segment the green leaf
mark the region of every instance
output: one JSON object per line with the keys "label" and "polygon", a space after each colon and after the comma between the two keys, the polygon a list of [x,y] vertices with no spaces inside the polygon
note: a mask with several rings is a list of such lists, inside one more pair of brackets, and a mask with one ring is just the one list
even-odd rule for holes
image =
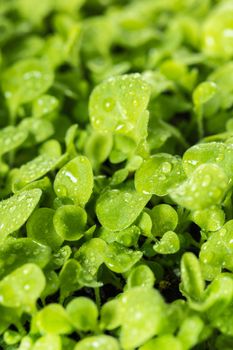
{"label": "green leaf", "polygon": [[165,232],[169,231],[173,231],[176,229],[178,222],[178,215],[175,209],[171,206],[167,204],[160,204],[156,206],[150,211],[150,215],[152,220],[152,232],[154,236],[162,236]]}
{"label": "green leaf", "polygon": [[60,169],[56,176],[54,183],[54,189],[58,197],[67,197],[71,198],[74,202],[76,204],[83,206],[87,203],[92,193],[93,185],[93,175],[91,165],[89,161],[85,156],[79,156],[73,159]]}
{"label": "green leaf", "polygon": [[53,96],[46,94],[39,97],[39,98],[33,101],[32,109],[32,113],[34,117],[50,116],[53,114],[52,113],[56,112],[59,106],[59,102],[57,98]]}
{"label": "green leaf", "polygon": [[81,265],[75,260],[71,259],[64,263],[59,275],[60,287],[60,292],[61,300],[63,300],[73,292],[79,289],[80,289],[81,285],[79,278],[80,273],[81,269]]}
{"label": "green leaf", "polygon": [[128,271],[135,263],[139,261],[143,254],[139,251],[135,251],[131,249],[129,249],[115,242],[116,243],[110,243],[107,248],[104,257],[104,262],[108,268],[112,271],[119,273],[122,273]]}
{"label": "green leaf", "polygon": [[68,3],[64,0],[57,0],[55,4],[56,9],[62,12],[63,11],[70,13],[76,12],[85,2],[85,0],[72,0]]}
{"label": "green leaf", "polygon": [[82,245],[75,255],[75,258],[79,261],[82,266],[89,274],[94,275],[97,273],[99,267],[104,261],[107,248],[107,245],[104,240],[103,240],[99,238],[92,238],[92,239]]}
{"label": "green leaf", "polygon": [[213,324],[213,325],[217,328],[224,334],[228,335],[232,337],[233,335],[233,318],[232,313],[233,309],[233,305],[231,304],[230,306],[226,308],[227,309],[216,318],[214,319]]}
{"label": "green leaf", "polygon": [[71,247],[67,245],[64,246],[59,249],[59,250],[54,253],[53,252],[53,257],[50,262],[49,267],[49,268],[53,269],[57,269],[63,266],[68,260],[72,253]]}
{"label": "green leaf", "polygon": [[119,308],[120,310],[120,304],[118,299],[113,299],[104,304],[101,309],[100,316],[100,325],[101,329],[114,330],[112,329],[118,328],[121,324],[121,314]]}
{"label": "green leaf", "polygon": [[179,251],[180,247],[180,241],[178,236],[175,232],[171,231],[167,231],[158,242],[157,241],[153,247],[153,248],[157,253],[162,254],[173,254]]}
{"label": "green leaf", "polygon": [[12,345],[16,344],[21,340],[21,336],[18,332],[10,330],[9,331],[5,331],[3,336],[4,342],[8,345]]}
{"label": "green leaf", "polygon": [[[208,79],[213,81],[218,85],[219,89],[220,100],[222,108],[227,109],[231,107],[233,103],[232,93],[233,89],[233,65],[232,61],[229,61],[222,65],[218,66],[218,68],[212,72],[208,78]],[[230,34],[230,31],[226,31],[226,33]],[[232,7],[231,12],[233,9]]]}
{"label": "green leaf", "polygon": [[72,332],[72,326],[69,320],[69,319],[68,315],[66,311],[61,305],[53,303],[48,305],[41,310],[36,314],[36,325],[41,333],[50,334],[68,334]]}
{"label": "green leaf", "polygon": [[51,158],[49,155],[43,154],[45,155],[40,155],[29,162],[22,165],[17,173],[17,175],[13,181],[13,189],[18,190],[27,184],[36,180],[47,174],[48,172],[52,170],[58,165],[61,158],[59,157],[55,157]]}
{"label": "green leaf", "polygon": [[155,335],[159,334],[163,329],[165,306],[162,297],[157,291],[150,288],[140,287],[135,287],[123,293],[120,298],[121,306],[121,310],[122,324],[120,336],[120,341],[123,348],[128,349],[135,348],[141,345]]}
{"label": "green leaf", "polygon": [[65,205],[57,209],[54,215],[53,220],[54,227],[59,236],[61,236],[64,240],[73,241],[79,240],[84,234],[85,228],[87,221],[87,215],[84,209],[80,207],[72,205]]}
{"label": "green leaf", "polygon": [[138,265],[131,270],[129,275],[127,279],[127,287],[129,288],[140,287],[144,287],[153,288],[155,280],[155,278],[152,270],[146,265]]}
{"label": "green leaf", "polygon": [[208,82],[203,82],[199,84],[196,88],[193,93],[193,101],[194,103],[197,120],[199,135],[200,138],[203,137],[204,132],[203,117],[207,117],[211,116],[215,114],[219,107],[219,102],[218,89],[217,85],[213,82],[210,82],[206,81]]}
{"label": "green leaf", "polygon": [[57,140],[53,139],[52,139],[43,143],[40,147],[39,151],[41,155],[46,155],[52,158],[58,158],[61,156],[62,152],[60,144]]}
{"label": "green leaf", "polygon": [[88,337],[78,342],[79,343],[75,346],[74,350],[120,350],[119,344],[118,343],[116,339],[110,336],[106,335],[98,335],[100,336],[96,336]]}
{"label": "green leaf", "polygon": [[205,291],[201,302],[193,302],[189,305],[195,310],[201,312],[205,312],[208,319],[213,321],[217,317],[221,315],[224,310],[227,310],[228,306],[232,303],[233,295],[233,280],[231,275],[223,274],[218,274],[215,278],[208,286]]}
{"label": "green leaf", "polygon": [[[98,130],[118,133],[123,134],[144,136],[139,127],[143,118],[145,121],[145,113],[150,97],[150,86],[143,80],[139,74],[133,74],[131,75],[126,75],[115,77],[105,81],[96,87],[92,92],[89,103],[89,110],[92,126]],[[147,124],[141,128],[146,130]]]}
{"label": "green leaf", "polygon": [[233,225],[233,220],[230,220],[218,231],[212,233],[208,240],[201,246],[200,255],[200,261],[202,265],[203,274],[207,280],[211,280],[224,268],[228,269],[233,272],[233,229],[232,231]]}
{"label": "green leaf", "polygon": [[30,313],[32,308],[35,306],[36,301],[40,296],[45,286],[45,278],[41,270],[37,265],[31,263],[29,264],[25,264],[12,272],[5,277],[0,281],[0,303],[5,306],[15,308],[22,307],[26,311]]}
{"label": "green leaf", "polygon": [[155,350],[153,349],[168,350],[172,349],[175,350],[183,350],[183,346],[180,340],[176,338],[172,335],[162,335],[154,339],[150,340],[144,345],[139,348],[139,350]]}
{"label": "green leaf", "polygon": [[58,275],[53,271],[47,270],[44,272],[46,280],[46,285],[41,295],[41,299],[44,301],[46,297],[54,294],[57,292],[60,286]]}
{"label": "green leaf", "polygon": [[229,179],[223,171],[218,165],[212,164],[203,164],[198,167],[190,176],[186,181],[173,190],[170,191],[170,195],[173,200],[178,204],[188,209],[195,210],[199,210],[207,208],[221,203],[225,195],[229,185]]}
{"label": "green leaf", "polygon": [[26,118],[21,121],[18,127],[20,130],[27,131],[28,133],[28,137],[25,143],[25,146],[29,147],[36,144],[40,143],[46,140],[54,134],[55,130],[54,131],[54,126],[50,121],[45,119],[39,118],[29,117],[31,118]]}
{"label": "green leaf", "polygon": [[65,140],[66,148],[67,153],[76,155],[75,144],[74,146],[75,138],[77,133],[77,129],[78,125],[77,124],[73,124],[75,125],[70,126],[66,132],[65,136]]}
{"label": "green leaf", "polygon": [[233,168],[232,161],[233,149],[233,145],[229,144],[225,144],[221,142],[210,142],[206,143],[203,143],[195,145],[190,148],[184,153],[183,160],[183,167],[187,175],[190,176],[196,168],[203,164],[210,163],[215,164],[222,168],[225,172],[227,176],[231,179],[233,178]]}
{"label": "green leaf", "polygon": [[[213,110],[211,114],[214,114],[215,111],[218,106],[218,99],[216,99],[216,94],[218,90],[217,85],[212,82],[208,81],[202,83],[197,86],[193,93],[193,102],[197,109],[202,108],[214,109]],[[203,110],[204,114],[206,113],[204,112],[210,113],[210,111],[207,111]],[[210,102],[215,105],[213,106],[209,106]]]}
{"label": "green leaf", "polygon": [[194,254],[190,252],[187,252],[183,254],[181,262],[181,280],[180,289],[183,294],[189,298],[190,298],[194,300],[201,300],[203,296],[205,284],[203,278],[199,261]]}
{"label": "green leaf", "polygon": [[29,238],[18,238],[16,239],[8,239],[1,245],[0,250],[0,276],[2,277],[10,273],[18,267],[27,263],[34,263],[41,268],[45,267],[49,261],[51,257],[51,251],[49,247],[40,244],[36,242]]}
{"label": "green leaf", "polygon": [[147,237],[151,237],[152,225],[153,225],[151,217],[145,210],[144,212],[142,212],[137,221],[137,224],[140,230],[141,230],[141,234],[142,234]]}
{"label": "green leaf", "polygon": [[126,247],[130,247],[136,245],[140,235],[140,230],[137,226],[133,225],[121,231],[116,232],[114,231],[110,231],[103,228],[101,230],[101,234],[100,232],[99,238],[103,239],[105,242],[110,243],[116,242]]}
{"label": "green leaf", "polygon": [[201,210],[197,210],[191,213],[190,216],[193,222],[194,222],[199,226],[200,226],[202,230],[211,231],[216,231],[220,229],[224,225],[225,219],[225,214],[223,210],[220,207],[216,206],[212,206],[212,207],[205,209]]}
{"label": "green leaf", "polygon": [[111,180],[111,186],[116,186],[122,183],[127,179],[129,172],[128,170],[124,168],[125,169],[121,169],[117,171],[113,174],[113,176]]}
{"label": "green leaf", "polygon": [[[49,335],[45,335],[38,339],[34,344],[32,348],[32,350],[49,350],[47,349],[54,350],[62,350],[62,346],[60,337],[56,335],[48,334]],[[26,347],[25,350],[27,349]],[[24,350],[23,348],[22,350]]]}
{"label": "green leaf", "polygon": [[26,139],[28,134],[26,130],[21,130],[18,128],[11,126],[6,127],[0,130],[0,156],[20,146]]}
{"label": "green leaf", "polygon": [[[19,0],[18,3],[18,8],[20,13],[22,17],[30,21],[35,23],[39,22],[45,17],[49,14],[53,7],[53,1],[51,0],[42,0],[38,5],[36,1],[37,0]],[[36,5],[37,7],[37,11],[34,11],[35,7]]]}
{"label": "green leaf", "polygon": [[8,199],[4,200],[0,202],[0,235],[1,235],[0,239],[3,240],[6,236],[15,231],[19,229],[27,220],[32,213],[39,201],[42,193],[40,189],[35,189],[31,190],[25,191],[16,194]]}
{"label": "green leaf", "polygon": [[151,157],[142,164],[140,168],[136,171],[135,176],[135,186],[138,192],[142,192],[146,194],[155,194],[159,196],[163,196],[167,194],[171,188],[173,188],[185,179],[185,176],[182,167],[181,161],[179,157],[176,157],[169,154],[161,153],[162,154],[157,154]]}
{"label": "green leaf", "polygon": [[134,222],[147,203],[150,199],[149,195],[139,193],[135,190],[132,182],[127,182],[114,189],[107,189],[98,199],[96,209],[96,213],[99,220],[102,225],[107,229],[114,231],[119,231],[128,227]]}
{"label": "green leaf", "polygon": [[95,329],[97,322],[98,315],[98,311],[97,307],[93,301],[85,297],[77,297],[79,298],[74,298],[66,307],[67,313],[69,317],[71,323],[76,329],[87,332],[88,331],[95,330]]}
{"label": "green leaf", "polygon": [[26,335],[26,336],[23,337],[21,341],[18,349],[21,350],[31,350],[31,349],[33,345],[33,341],[31,337]]}
{"label": "green leaf", "polygon": [[4,92],[5,96],[11,112],[14,115],[18,108],[20,104],[26,103],[30,102],[37,97],[48,90],[48,88],[53,84],[54,75],[48,64],[42,60],[30,58],[25,60],[19,61],[5,71],[2,77],[2,88]]}
{"label": "green leaf", "polygon": [[130,162],[130,160],[133,156],[136,150],[137,145],[136,142],[126,135],[125,135],[118,134],[114,135],[114,143],[112,151],[109,158],[110,158],[111,163],[115,164],[116,163],[120,163],[128,158]]}
{"label": "green leaf", "polygon": [[27,235],[39,243],[50,246],[54,250],[58,249],[62,244],[64,239],[56,231],[53,222],[55,211],[49,208],[38,208],[33,214],[28,221],[26,226],[27,230]]}
{"label": "green leaf", "polygon": [[186,318],[181,325],[178,335],[178,339],[182,342],[183,348],[188,349],[192,348],[195,345],[201,340],[200,337],[202,330],[203,332],[204,324],[201,318],[197,316],[191,316],[187,318]]}
{"label": "green leaf", "polygon": [[111,134],[106,132],[105,133],[103,132],[95,131],[91,133],[91,134],[87,139],[87,141],[85,145],[85,153],[90,160],[93,166],[95,167],[104,162],[108,157],[111,151],[113,144],[113,139]]}
{"label": "green leaf", "polygon": [[233,51],[231,37],[231,32],[233,28],[233,23],[232,19],[233,15],[233,7],[231,1],[225,2],[220,2],[218,6],[214,7],[212,11],[210,11],[209,15],[204,22],[203,26],[202,39],[203,49],[206,54],[210,56],[221,58],[228,58],[232,57]]}

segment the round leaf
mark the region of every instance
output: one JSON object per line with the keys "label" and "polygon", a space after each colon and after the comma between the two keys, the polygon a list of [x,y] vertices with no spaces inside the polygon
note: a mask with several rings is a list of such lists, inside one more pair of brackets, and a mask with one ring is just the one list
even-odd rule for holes
{"label": "round leaf", "polygon": [[160,336],[147,342],[146,344],[139,348],[139,350],[153,350],[157,349],[162,350],[171,350],[169,349],[178,350],[183,350],[183,346],[180,340],[176,338],[172,335],[163,335],[161,336]]}
{"label": "round leaf", "polygon": [[119,273],[122,273],[128,271],[135,263],[139,261],[143,254],[139,251],[135,251],[127,248],[115,242],[108,245],[104,258],[104,262],[108,268],[112,271]]}
{"label": "round leaf", "polygon": [[54,189],[58,197],[67,197],[71,198],[74,202],[76,204],[83,206],[87,203],[92,193],[93,185],[93,175],[91,165],[89,161],[85,156],[79,156],[73,159],[60,169],[56,176],[54,183]]}
{"label": "round leaf", "polygon": [[165,232],[169,231],[173,231],[177,227],[178,221],[178,215],[175,209],[171,206],[167,204],[160,204],[156,206],[150,211],[150,215],[152,220],[152,232],[154,236],[162,236]]}
{"label": "round leaf", "polygon": [[154,289],[142,287],[135,287],[123,293],[120,300],[121,302],[121,309],[122,325],[120,337],[121,344],[123,348],[128,349],[135,348],[141,345],[152,337],[160,332],[163,328],[165,306],[161,295]]}
{"label": "round leaf", "polygon": [[212,164],[203,164],[198,167],[186,181],[175,189],[170,191],[170,195],[173,200],[178,204],[188,209],[195,210],[205,209],[214,205],[220,204],[224,197],[228,188],[229,184],[229,179],[223,171],[218,165]]}
{"label": "round leaf", "polygon": [[55,213],[53,218],[53,222],[55,229],[59,236],[60,236],[65,240],[72,241],[79,240],[83,236],[87,220],[87,215],[84,209],[80,207],[72,205],[65,205],[57,209]]}
{"label": "round leaf", "polygon": [[18,173],[17,171],[17,175],[13,181],[14,190],[15,189],[19,189],[23,187],[25,185],[40,178],[46,174],[48,172],[52,170],[59,164],[60,158],[56,157],[51,158],[49,155],[44,154],[37,157],[30,161],[31,162],[26,163],[20,167]]}
{"label": "round leaf", "polygon": [[225,219],[225,214],[223,210],[217,206],[212,206],[212,207],[205,209],[201,210],[197,210],[191,213],[191,217],[192,221],[196,223],[197,225],[201,227],[202,230],[211,231],[216,231],[220,229],[224,225]]}
{"label": "round leaf", "polygon": [[94,330],[96,326],[97,322],[98,315],[98,311],[97,307],[93,301],[85,297],[77,297],[79,298],[74,298],[67,306],[66,308],[70,321],[73,326],[79,330],[83,331],[87,331]]}
{"label": "round leaf", "polygon": [[103,131],[108,131],[126,134],[137,128],[140,121],[140,118],[147,107],[150,96],[150,86],[144,81],[142,79],[139,74],[133,74],[131,75],[127,75],[110,78],[96,87],[91,94],[89,105],[89,110],[92,124],[94,128]]}
{"label": "round leaf", "polygon": [[1,261],[0,270],[0,277],[8,274],[15,269],[20,266],[27,263],[33,263],[37,264],[41,268],[45,267],[49,261],[51,257],[51,251],[49,247],[40,244],[36,242],[29,238],[16,238],[18,239],[7,240],[1,245],[0,250],[0,263]]}
{"label": "round leaf", "polygon": [[169,154],[161,153],[162,154],[157,154],[146,160],[136,172],[135,175],[135,186],[138,192],[142,192],[146,194],[155,194],[159,196],[163,196],[168,194],[169,189],[174,187],[185,179],[185,176],[183,172],[181,161],[178,157],[175,157]]}
{"label": "round leaf", "polygon": [[99,220],[102,225],[107,229],[114,231],[119,231],[124,229],[131,225],[134,222],[150,199],[150,196],[136,192],[132,183],[123,184],[116,189],[110,189],[105,191],[98,199],[96,209],[96,213]]}
{"label": "round leaf", "polygon": [[22,307],[31,312],[30,308],[34,306],[34,304],[41,294],[45,286],[46,281],[44,276],[41,270],[37,265],[33,264],[26,264],[13,271],[0,281],[0,303],[7,307]]}
{"label": "round leaf", "polygon": [[12,66],[5,71],[2,77],[2,86],[4,93],[9,105],[13,113],[20,104],[29,102],[36,98],[47,90],[51,86],[53,82],[54,76],[53,72],[47,63],[43,61],[38,59],[31,58],[16,62],[16,63]]}
{"label": "round leaf", "polygon": [[98,335],[100,336],[96,336],[88,337],[78,342],[79,343],[75,346],[74,350],[120,350],[119,344],[118,344],[117,340],[110,336],[106,335]]}
{"label": "round leaf", "polygon": [[32,350],[62,350],[62,346],[60,337],[55,335],[49,335],[51,334],[47,335],[46,335],[38,339],[34,344],[32,348]]}
{"label": "round leaf", "polygon": [[27,220],[35,208],[39,201],[42,193],[40,189],[31,189],[33,190],[24,191],[14,195],[8,199],[4,200],[0,202],[0,239],[4,239],[7,235],[19,229]]}
{"label": "round leaf", "polygon": [[100,325],[102,329],[112,330],[120,326],[121,322],[121,317],[119,300],[115,299],[109,301],[102,306],[100,314],[101,316]]}
{"label": "round leaf", "polygon": [[191,175],[196,168],[203,164],[210,163],[216,164],[223,169],[228,177],[232,179],[233,177],[233,167],[232,163],[233,149],[233,144],[226,144],[219,142],[210,142],[208,143],[203,143],[195,145],[191,147],[184,153],[183,160],[183,167],[187,175]]}
{"label": "round leaf", "polygon": [[36,316],[36,324],[38,328],[41,333],[56,334],[68,334],[72,332],[72,327],[68,317],[68,315],[64,308],[61,305],[57,304],[49,304],[41,310],[40,310]]}
{"label": "round leaf", "polygon": [[27,228],[27,236],[42,244],[50,246],[51,248],[55,250],[60,247],[63,242],[63,237],[59,236],[54,227],[53,223],[53,219],[55,211],[49,208],[38,208],[33,214],[28,221],[26,226]]}
{"label": "round leaf", "polygon": [[28,134],[26,130],[22,130],[12,126],[7,127],[0,130],[0,155],[2,155],[16,148],[22,144],[25,140],[26,139]]}
{"label": "round leaf", "polygon": [[157,253],[162,254],[173,254],[177,252],[180,248],[180,243],[178,235],[175,232],[171,231],[167,231],[162,237],[159,242],[156,243],[153,247],[153,248]]}
{"label": "round leaf", "polygon": [[127,286],[128,288],[139,287],[147,287],[152,288],[154,284],[155,280],[154,274],[153,273],[151,269],[146,265],[141,265],[134,267],[130,272],[130,273],[127,279]]}
{"label": "round leaf", "polygon": [[180,287],[182,292],[187,296],[195,300],[199,300],[202,298],[205,286],[204,283],[201,270],[199,261],[194,254],[190,252],[186,252],[182,257],[181,264],[181,276],[182,282]]}
{"label": "round leaf", "polygon": [[92,275],[96,274],[100,266],[104,261],[105,256],[107,248],[107,245],[104,240],[97,238],[92,238],[92,239],[84,243],[80,248],[75,255],[75,257],[80,263],[84,269],[85,270]]}

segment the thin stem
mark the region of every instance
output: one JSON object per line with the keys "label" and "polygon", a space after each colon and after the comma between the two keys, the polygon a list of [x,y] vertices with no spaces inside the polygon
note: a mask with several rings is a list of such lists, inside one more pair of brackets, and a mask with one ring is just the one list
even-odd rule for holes
{"label": "thin stem", "polygon": [[95,290],[95,293],[96,304],[98,309],[99,311],[101,307],[101,301],[100,292],[100,288],[98,287],[93,289]]}
{"label": "thin stem", "polygon": [[203,118],[203,113],[202,106],[199,106],[197,109],[196,113],[197,117],[198,133],[199,138],[202,139],[204,135],[204,131]]}

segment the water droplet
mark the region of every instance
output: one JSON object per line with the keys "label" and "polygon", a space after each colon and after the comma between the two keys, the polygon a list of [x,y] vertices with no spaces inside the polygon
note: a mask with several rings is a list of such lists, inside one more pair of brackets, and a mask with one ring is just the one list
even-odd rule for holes
{"label": "water droplet", "polygon": [[77,179],[71,172],[67,171],[65,171],[65,175],[74,183],[77,183],[78,180]]}
{"label": "water droplet", "polygon": [[210,184],[211,180],[211,176],[210,175],[206,175],[206,177],[205,175],[202,182],[202,186],[205,187],[206,187]]}
{"label": "water droplet", "polygon": [[226,232],[227,232],[225,228],[221,229],[221,231],[219,233],[219,234],[221,237],[225,236]]}
{"label": "water droplet", "polygon": [[108,98],[104,100],[103,107],[106,112],[110,112],[114,109],[115,105],[115,103],[114,99],[110,98]]}
{"label": "water droplet", "polygon": [[145,190],[141,191],[143,192],[143,194],[147,195],[151,193]]}
{"label": "water droplet", "polygon": [[216,161],[219,162],[224,160],[224,154],[220,154],[220,155],[217,156],[219,157],[216,157]]}
{"label": "water droplet", "polygon": [[158,177],[159,182],[160,181],[165,181],[166,180],[166,176],[162,174]]}
{"label": "water droplet", "polygon": [[172,167],[171,163],[167,162],[163,162],[165,163],[162,163],[161,169],[163,173],[167,174],[171,172],[172,168]]}
{"label": "water droplet", "polygon": [[16,210],[17,207],[14,205],[9,208],[9,212],[11,212],[11,213]]}
{"label": "water droplet", "polygon": [[117,125],[118,126],[114,129],[117,131],[121,130],[124,126],[123,124],[121,124]]}
{"label": "water droplet", "polygon": [[30,289],[30,285],[26,284],[25,286],[24,284],[24,290],[28,291]]}
{"label": "water droplet", "polygon": [[[195,166],[199,163],[198,162],[197,160],[187,160],[187,163],[192,165]],[[185,160],[185,162],[186,162],[186,161]]]}

